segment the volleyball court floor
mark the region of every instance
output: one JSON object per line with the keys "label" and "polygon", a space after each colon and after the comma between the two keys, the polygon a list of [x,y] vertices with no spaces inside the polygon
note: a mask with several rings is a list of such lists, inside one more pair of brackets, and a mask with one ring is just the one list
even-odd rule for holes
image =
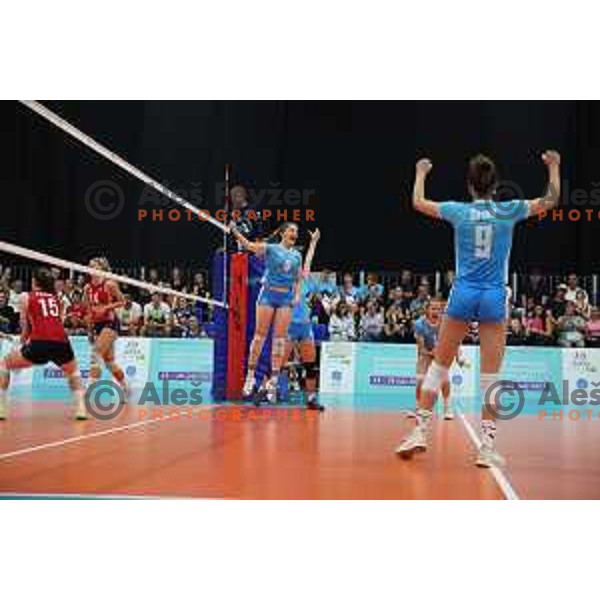
{"label": "volleyball court floor", "polygon": [[13,398],[10,419],[0,423],[0,492],[3,497],[147,497],[255,499],[589,499],[600,497],[600,421],[540,420],[532,413],[499,424],[498,448],[509,462],[504,470],[484,470],[474,467],[478,426],[471,399],[456,399],[457,413],[454,421],[435,420],[430,450],[407,461],[396,457],[393,449],[414,423],[399,411],[409,406],[413,395],[407,390],[398,401],[364,402],[355,397],[353,405],[330,405],[325,413],[309,413],[290,407],[260,408],[225,405],[195,409],[194,413],[143,412],[134,404],[128,404],[114,420],[76,422],[70,419],[71,408],[64,399]]}

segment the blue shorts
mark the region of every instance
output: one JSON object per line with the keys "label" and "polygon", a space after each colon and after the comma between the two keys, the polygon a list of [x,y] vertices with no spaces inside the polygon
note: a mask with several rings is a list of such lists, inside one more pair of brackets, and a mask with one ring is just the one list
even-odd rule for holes
{"label": "blue shorts", "polygon": [[488,289],[482,289],[466,283],[456,283],[453,287],[449,297],[446,313],[452,318],[463,322],[478,321],[484,323],[497,323],[504,322],[507,317],[507,296],[505,286]]}
{"label": "blue shorts", "polygon": [[285,292],[273,290],[263,285],[258,297],[258,305],[263,306],[268,306],[276,309],[281,308],[292,307],[294,299],[294,292],[293,288]]}
{"label": "blue shorts", "polygon": [[291,342],[296,342],[311,341],[315,338],[313,337],[312,324],[310,323],[296,323],[292,322],[289,327],[288,332],[288,336]]}

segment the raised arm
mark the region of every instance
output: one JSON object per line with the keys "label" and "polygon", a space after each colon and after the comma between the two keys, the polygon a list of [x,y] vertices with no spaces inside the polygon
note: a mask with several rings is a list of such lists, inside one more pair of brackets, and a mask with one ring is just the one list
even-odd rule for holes
{"label": "raised arm", "polygon": [[413,190],[413,198],[412,203],[415,210],[433,218],[441,218],[438,204],[425,198],[425,181],[432,168],[432,162],[428,159],[424,158],[419,160],[416,164],[415,180]]}
{"label": "raised arm", "polygon": [[542,197],[529,201],[529,216],[538,216],[547,212],[553,209],[557,206],[560,196],[561,187],[560,170],[560,154],[556,151],[552,150],[548,150],[542,154],[542,160],[547,167],[548,171],[548,184],[546,194]]}
{"label": "raised arm", "polygon": [[304,262],[303,267],[299,272],[294,285],[294,304],[300,303],[301,298],[302,287],[301,283],[303,278],[307,278],[309,276],[317,243],[320,238],[320,232],[318,228],[313,232],[309,232],[311,238]]}
{"label": "raised arm", "polygon": [[317,227],[314,232],[309,232],[311,238],[307,252],[305,258],[303,270],[306,275],[310,273],[315,252],[317,244],[320,238],[320,231]]}
{"label": "raised arm", "polygon": [[247,250],[253,253],[258,254],[263,254],[265,251],[266,243],[262,242],[251,242],[242,234],[233,222],[230,226],[230,230],[238,242]]}

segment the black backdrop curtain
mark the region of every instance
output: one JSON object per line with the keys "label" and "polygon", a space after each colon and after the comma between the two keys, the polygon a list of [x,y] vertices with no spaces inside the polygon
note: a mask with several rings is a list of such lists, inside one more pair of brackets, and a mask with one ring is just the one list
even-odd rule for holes
{"label": "black backdrop curtain", "polygon": [[[233,163],[235,177],[250,183],[258,190],[293,189],[306,193],[323,235],[315,264],[335,268],[395,269],[405,267],[431,271],[452,265],[452,239],[449,227],[415,215],[409,205],[415,159],[426,154],[435,162],[427,193],[436,200],[465,197],[465,171],[468,158],[476,152],[489,153],[497,162],[503,179],[514,181],[530,198],[543,192],[546,173],[538,155],[549,146],[563,153],[564,175],[571,192],[579,187],[589,196],[597,184],[600,191],[600,104],[595,102],[460,102],[140,101],[88,101],[84,102],[46,102],[47,106],[169,187],[204,198],[204,206],[213,211],[221,201],[218,184],[223,181],[224,163]],[[74,260],[83,260],[100,251],[117,263],[178,263],[208,267],[211,254],[220,242],[220,233],[208,224],[187,221],[185,216],[178,223],[138,221],[138,208],[158,208],[144,191],[142,184],[17,103],[0,102],[0,175],[3,207],[0,236],[5,239]],[[512,267],[558,272],[573,268],[584,274],[598,270],[599,206],[580,206],[595,209],[593,222],[541,222],[520,226],[515,237]],[[125,200],[122,212],[112,220],[99,220],[89,213],[84,200],[91,185],[107,181],[120,187]]]}

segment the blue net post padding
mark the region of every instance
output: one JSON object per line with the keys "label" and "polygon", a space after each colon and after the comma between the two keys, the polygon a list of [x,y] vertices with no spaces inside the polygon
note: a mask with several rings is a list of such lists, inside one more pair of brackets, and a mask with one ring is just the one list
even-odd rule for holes
{"label": "blue net post padding", "polygon": [[[222,401],[226,399],[227,381],[228,347],[228,310],[216,306],[213,313],[214,351],[214,369],[212,395],[215,401]],[[263,258],[251,255],[249,260],[248,293],[247,349],[246,347],[244,370],[246,370],[250,344],[254,335],[256,319],[256,303],[261,287],[261,282],[265,267]],[[213,260],[213,279],[212,286],[214,299],[223,300],[223,255],[221,251],[216,251]],[[261,384],[264,378],[270,374],[271,362],[272,332],[270,330],[257,366],[257,385]],[[230,256],[227,256],[227,272],[230,272]]]}
{"label": "blue net post padding", "polygon": [[[212,396],[215,401],[222,401],[226,398],[228,351],[228,311],[221,307],[215,305],[213,313],[214,330],[214,367]],[[223,300],[227,303],[227,298],[225,298],[223,286],[223,272],[224,268],[223,251],[219,250],[215,254],[213,258],[213,266],[212,270],[213,276],[212,286],[213,292],[213,297],[217,300]],[[229,272],[229,264],[230,258],[228,255],[227,260],[227,272]]]}

